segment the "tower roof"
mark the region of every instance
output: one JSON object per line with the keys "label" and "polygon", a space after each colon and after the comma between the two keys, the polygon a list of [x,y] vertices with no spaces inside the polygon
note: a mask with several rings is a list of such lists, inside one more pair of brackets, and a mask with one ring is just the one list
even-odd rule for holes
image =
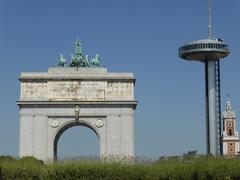
{"label": "tower roof", "polygon": [[232,111],[231,100],[230,102],[230,97],[228,96],[226,104],[226,111]]}
{"label": "tower roof", "polygon": [[226,108],[224,112],[223,113],[223,117],[226,118],[235,118],[235,113],[232,108],[232,106],[229,95],[228,95],[226,103]]}

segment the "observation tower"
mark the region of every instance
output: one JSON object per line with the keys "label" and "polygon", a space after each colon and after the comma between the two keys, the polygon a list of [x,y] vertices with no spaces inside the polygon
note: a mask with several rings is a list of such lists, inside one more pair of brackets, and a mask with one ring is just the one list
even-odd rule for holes
{"label": "observation tower", "polygon": [[205,64],[205,86],[206,122],[206,140],[207,154],[217,155],[222,153],[222,131],[221,108],[220,83],[220,64],[219,60],[225,58],[230,52],[227,44],[221,39],[212,38],[211,12],[211,0],[208,0],[208,38],[191,42],[192,43],[185,44],[179,48],[179,57],[189,61],[199,61]]}

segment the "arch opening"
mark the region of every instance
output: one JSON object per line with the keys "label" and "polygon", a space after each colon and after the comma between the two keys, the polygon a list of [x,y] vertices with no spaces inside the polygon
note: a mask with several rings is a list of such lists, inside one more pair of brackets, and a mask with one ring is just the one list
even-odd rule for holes
{"label": "arch opening", "polygon": [[[76,153],[72,156],[73,155],[68,155],[69,157],[67,158],[74,158],[75,155],[75,159],[76,158],[83,156],[83,154],[79,153],[80,151],[79,144],[83,147],[82,141],[84,140],[85,141],[84,146],[86,146],[88,150],[90,149],[89,146],[93,147],[94,146],[95,147],[95,151],[99,152],[94,154],[95,156],[99,157],[100,153],[100,137],[98,131],[88,123],[80,121],[72,121],[62,126],[57,132],[54,139],[54,145],[53,143],[54,149],[54,160],[58,160],[60,156],[59,155],[58,148],[62,149],[65,145],[67,142],[67,144],[71,144],[69,148],[79,146],[75,149],[79,151],[76,156]],[[86,154],[86,149],[85,147],[85,152],[84,154],[85,156],[90,154]],[[61,142],[62,138],[65,142]],[[76,133],[77,135],[78,138],[76,138]],[[93,154],[90,155],[93,156]]]}

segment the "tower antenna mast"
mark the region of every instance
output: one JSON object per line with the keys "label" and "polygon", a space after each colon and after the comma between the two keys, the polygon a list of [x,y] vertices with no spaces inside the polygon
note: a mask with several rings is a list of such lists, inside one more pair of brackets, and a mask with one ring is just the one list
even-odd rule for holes
{"label": "tower antenna mast", "polygon": [[211,12],[212,14],[211,10],[212,12],[211,7],[211,0],[208,0],[208,39],[211,39],[212,37],[212,19],[211,21],[212,17],[210,16],[212,16]]}

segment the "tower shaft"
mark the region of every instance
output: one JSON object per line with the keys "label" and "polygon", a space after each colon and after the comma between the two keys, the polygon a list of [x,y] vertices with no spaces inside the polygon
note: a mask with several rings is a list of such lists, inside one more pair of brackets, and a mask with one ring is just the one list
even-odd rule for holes
{"label": "tower shaft", "polygon": [[207,153],[209,154],[216,155],[218,154],[217,149],[217,127],[216,108],[216,84],[215,86],[216,80],[216,65],[215,61],[207,61],[205,65],[206,70],[205,68],[206,76],[205,80],[206,86],[206,128],[207,148]]}
{"label": "tower shaft", "polygon": [[216,62],[216,107],[217,129],[217,137],[218,141],[217,142],[218,152],[221,156],[223,154],[222,133],[223,129],[222,131],[222,125],[223,121],[222,123],[221,112],[221,91],[220,74],[220,62],[218,59]]}
{"label": "tower shaft", "polygon": [[210,154],[210,143],[209,139],[210,141],[209,136],[209,103],[208,99],[209,101],[208,85],[208,62],[203,63],[205,64],[205,112],[206,118],[205,116],[206,136],[206,153],[209,154]]}

